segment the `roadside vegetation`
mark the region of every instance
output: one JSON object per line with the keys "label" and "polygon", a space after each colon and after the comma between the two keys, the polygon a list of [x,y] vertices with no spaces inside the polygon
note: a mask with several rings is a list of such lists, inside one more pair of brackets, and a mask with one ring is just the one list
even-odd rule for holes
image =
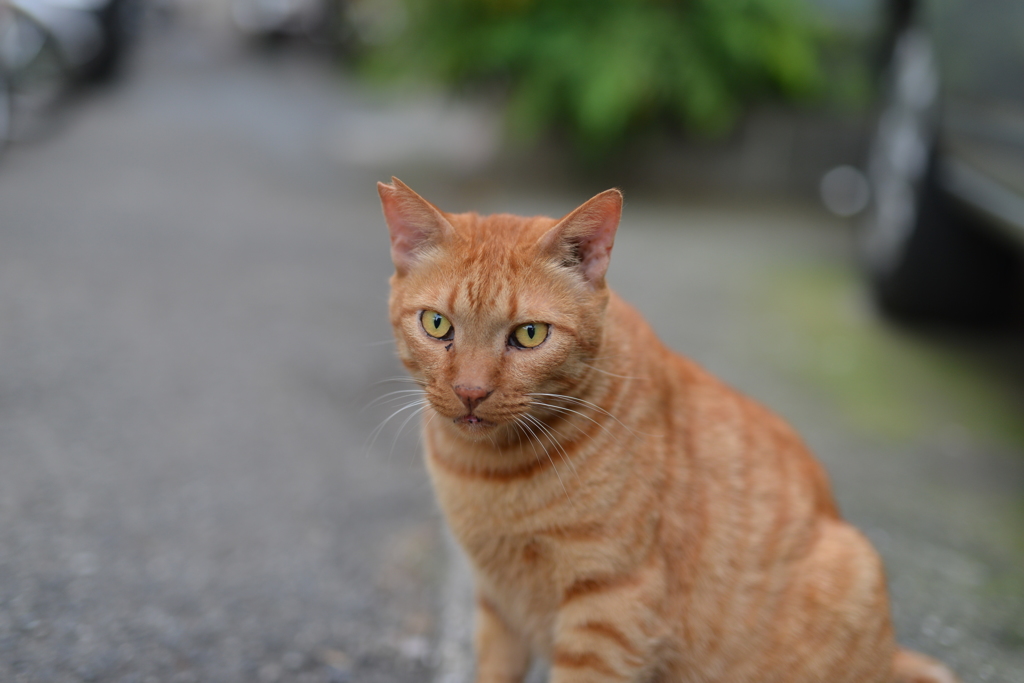
{"label": "roadside vegetation", "polygon": [[653,131],[708,136],[727,134],[750,106],[765,101],[785,102],[819,100],[828,90],[823,48],[829,34],[804,0],[394,0],[388,15],[393,31],[379,31],[363,56],[363,72],[373,77],[435,83],[453,92],[492,92],[503,100],[510,137],[524,143],[554,135],[569,140],[576,151],[587,157],[604,157],[636,137]]}

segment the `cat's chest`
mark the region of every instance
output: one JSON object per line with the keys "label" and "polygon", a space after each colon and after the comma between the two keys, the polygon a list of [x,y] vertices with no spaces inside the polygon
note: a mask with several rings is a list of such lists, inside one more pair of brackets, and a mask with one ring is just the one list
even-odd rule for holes
{"label": "cat's chest", "polygon": [[572,580],[573,564],[570,551],[549,532],[572,515],[573,509],[556,479],[557,493],[550,490],[542,472],[529,479],[501,481],[472,478],[446,468],[427,451],[427,462],[439,504],[455,537],[471,561],[480,591],[489,597],[508,620],[532,633],[540,633],[556,611],[565,585]]}
{"label": "cat's chest", "polygon": [[549,637],[562,596],[562,583],[566,568],[561,565],[558,549],[545,537],[517,536],[461,539],[464,547],[470,556],[476,577],[477,590],[494,606],[508,623],[521,633],[530,634],[534,650],[545,654],[550,648]]}
{"label": "cat's chest", "polygon": [[514,489],[516,484],[506,483],[501,486],[473,487],[435,473],[434,482],[439,504],[444,512],[449,526],[461,546],[469,556],[477,573],[491,584],[522,594],[525,601],[537,606],[558,600],[557,586],[563,583],[571,568],[566,551],[549,532],[558,518],[558,508],[533,510],[528,495]]}
{"label": "cat's chest", "polygon": [[[578,512],[565,484],[570,472],[562,472],[548,460],[528,461],[505,472],[498,473],[476,470],[465,464],[474,458],[467,457],[459,444],[451,444],[440,438],[432,438],[428,431],[425,452],[426,463],[438,501],[452,529],[464,544],[471,538],[514,543],[521,547],[508,560],[537,559],[543,542],[536,539],[537,534],[574,518]],[[569,483],[570,489],[584,484],[578,477]]]}

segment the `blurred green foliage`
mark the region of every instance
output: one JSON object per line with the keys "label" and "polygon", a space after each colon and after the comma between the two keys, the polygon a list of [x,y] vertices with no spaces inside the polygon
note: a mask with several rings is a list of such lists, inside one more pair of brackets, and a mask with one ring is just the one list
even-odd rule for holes
{"label": "blurred green foliage", "polygon": [[508,121],[514,135],[530,140],[554,129],[567,133],[581,150],[592,155],[610,151],[635,132],[661,126],[712,135],[729,131],[747,104],[762,99],[803,97],[820,89],[823,79],[818,52],[820,35],[803,0],[406,0],[406,29],[370,56],[376,70],[434,79],[451,87],[499,85],[508,96]]}

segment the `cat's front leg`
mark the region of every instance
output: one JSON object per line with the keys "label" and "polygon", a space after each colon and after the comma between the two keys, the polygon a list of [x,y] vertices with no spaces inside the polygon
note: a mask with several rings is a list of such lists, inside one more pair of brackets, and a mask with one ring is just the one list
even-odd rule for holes
{"label": "cat's front leg", "polygon": [[611,621],[595,620],[582,622],[574,627],[572,635],[566,634],[557,640],[552,656],[550,683],[640,683],[648,680],[652,669],[651,657],[654,651],[646,646],[642,638],[637,638],[626,629]]}
{"label": "cat's front leg", "polygon": [[482,596],[478,596],[476,611],[475,646],[477,664],[476,683],[522,683],[530,663],[530,652],[527,642],[509,627],[492,603]]}
{"label": "cat's front leg", "polygon": [[650,680],[661,664],[657,658],[666,634],[666,625],[662,612],[664,605],[664,583],[658,571],[646,571],[634,576],[617,577],[607,582],[582,581],[567,593],[556,620],[550,683],[643,683]]}

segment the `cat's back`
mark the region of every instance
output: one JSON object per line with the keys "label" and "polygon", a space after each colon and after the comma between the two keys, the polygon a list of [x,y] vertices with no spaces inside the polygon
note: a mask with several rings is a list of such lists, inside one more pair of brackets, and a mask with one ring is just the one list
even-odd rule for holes
{"label": "cat's back", "polygon": [[640,380],[621,390],[630,393],[629,402],[642,405],[647,418],[640,429],[655,431],[673,453],[668,466],[692,471],[693,475],[685,478],[700,481],[702,486],[709,480],[736,492],[753,494],[741,496],[751,508],[763,502],[758,496],[769,495],[787,499],[782,492],[786,489],[810,503],[809,514],[836,517],[837,513],[825,472],[793,428],[782,418],[759,402],[738,391],[690,359],[664,345],[642,315],[635,308],[613,292],[609,299],[608,314],[610,327],[624,331],[624,338],[613,341],[623,352],[623,358],[614,367],[615,374]]}
{"label": "cat's back", "polygon": [[649,449],[634,455],[642,459],[664,450],[665,490],[662,506],[665,517],[662,545],[679,548],[680,562],[734,567],[739,571],[761,572],[809,553],[821,523],[840,519],[824,469],[789,423],[759,402],[733,388],[690,359],[656,342],[654,334],[635,310],[620,300],[609,307],[615,316],[628,321],[652,353],[644,370],[659,386],[646,393],[650,411],[662,415],[650,422],[664,424],[664,433],[648,441]]}
{"label": "cat's back", "polygon": [[[661,499],[663,517],[656,545],[664,555],[671,579],[666,583],[668,612],[678,615],[678,637],[690,644],[678,665],[686,670],[733,670],[725,679],[746,680],[763,667],[769,670],[787,670],[779,663],[789,656],[825,673],[826,679],[847,680],[835,673],[845,667],[864,671],[863,680],[881,680],[893,652],[885,602],[884,577],[877,554],[863,536],[840,518],[823,468],[787,421],[681,355],[664,348],[657,351],[662,395],[670,406],[666,413],[666,487]],[[832,651],[841,642],[846,643],[853,633],[872,633],[845,656]],[[622,308],[623,320],[639,315]],[[760,658],[741,654],[754,650]]]}

